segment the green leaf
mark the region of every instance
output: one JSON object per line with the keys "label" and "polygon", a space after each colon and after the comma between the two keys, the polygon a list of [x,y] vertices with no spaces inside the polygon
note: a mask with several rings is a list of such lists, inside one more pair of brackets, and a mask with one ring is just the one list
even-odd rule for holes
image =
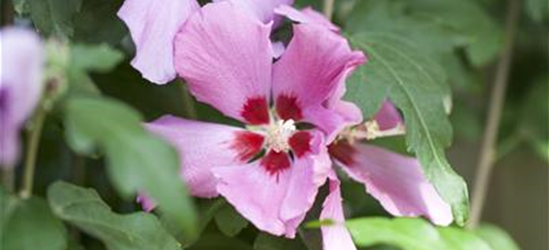
{"label": "green leaf", "polygon": [[227,236],[231,237],[235,237],[241,231],[248,226],[248,221],[244,218],[229,204],[225,203],[225,206],[219,210],[215,216],[215,221],[217,225],[221,232],[222,232]]}
{"label": "green leaf", "polygon": [[287,250],[299,250],[308,249],[300,241],[296,240],[292,240],[280,237],[273,236],[268,234],[260,233],[254,243],[254,250],[282,250],[280,249]]}
{"label": "green leaf", "polygon": [[74,18],[75,29],[74,36],[74,41],[85,43],[106,43],[112,45],[118,45],[124,37],[129,34],[122,20],[118,18],[117,13],[123,2],[123,0],[81,0],[83,1],[80,13]]}
{"label": "green leaf", "polygon": [[488,224],[481,224],[475,231],[476,234],[492,247],[492,249],[499,250],[520,250],[519,247],[508,233],[494,225]]}
{"label": "green leaf", "polygon": [[190,238],[196,234],[196,222],[195,213],[190,199],[185,188],[179,178],[179,160],[176,151],[164,141],[143,129],[141,116],[129,107],[117,101],[105,98],[93,98],[73,97],[67,101],[66,108],[65,124],[67,128],[67,138],[70,146],[79,153],[92,154],[97,148],[107,155],[108,172],[113,184],[124,197],[131,198],[138,192],[143,191],[159,203],[159,209],[171,216]]}
{"label": "green leaf", "polygon": [[345,30],[352,33],[357,33],[367,31],[377,31],[390,32],[414,41],[423,51],[432,55],[451,52],[459,47],[464,47],[466,53],[473,65],[482,66],[494,60],[501,49],[503,44],[503,32],[501,26],[491,18],[477,1],[465,0],[418,0],[414,1],[398,0],[391,1],[379,0],[360,0],[353,9],[345,26]]}
{"label": "green leaf", "polygon": [[494,60],[497,56],[503,47],[503,30],[500,24],[495,21],[477,1],[471,0],[448,0],[444,1],[436,0],[421,0],[409,5],[417,15],[423,15],[430,16],[432,20],[457,31],[464,35],[466,39],[465,44],[465,51],[472,64],[476,66],[482,66]]}
{"label": "green leaf", "polygon": [[121,62],[124,57],[123,53],[110,47],[107,44],[93,45],[76,44],[71,47],[71,52],[70,67],[81,70],[86,71],[91,71],[99,73],[107,72],[114,68],[117,64]]}
{"label": "green leaf", "polygon": [[5,241],[1,242],[4,250],[16,250],[37,249],[38,245],[41,250],[65,250],[67,247],[67,233],[65,227],[59,219],[55,217],[47,203],[43,198],[37,197],[21,200],[13,198],[12,202],[15,201],[9,215],[5,217],[6,219],[1,237]]}
{"label": "green leaf", "polygon": [[359,68],[356,77],[351,78],[351,84],[349,84],[346,99],[355,102],[363,111],[364,117],[372,117],[379,108],[384,99],[389,98],[403,113],[406,124],[406,140],[409,151],[415,153],[419,160],[427,177],[442,197],[446,201],[452,206],[455,221],[459,225],[463,225],[468,216],[468,194],[466,184],[462,178],[453,171],[445,156],[444,149],[450,145],[452,138],[452,128],[445,111],[443,101],[445,94],[444,88],[445,76],[443,70],[433,61],[417,52],[413,45],[392,35],[379,33],[362,33],[351,37],[352,43],[359,49],[363,50],[369,57],[369,63]]}
{"label": "green leaf", "polygon": [[124,55],[119,51],[112,48],[106,44],[95,45],[75,44],[70,47],[70,57],[68,61],[69,63],[65,67],[70,85],[70,92],[89,93],[98,95],[100,92],[89,76],[89,73],[104,73],[111,70],[124,59]]}
{"label": "green leaf", "polygon": [[28,9],[32,20],[37,29],[46,36],[54,35],[70,37],[73,35],[74,30],[73,23],[73,19],[81,8],[82,0],[42,0],[38,1],[27,1]]}
{"label": "green leaf", "polygon": [[51,206],[55,214],[67,222],[77,227],[90,235],[99,239],[106,245],[109,250],[180,250],[179,243],[169,234],[163,229],[160,223],[154,215],[141,212],[128,215],[120,215],[112,212],[108,205],[102,201],[98,194],[93,189],[86,189],[63,182],[57,182],[48,187],[48,198]]}
{"label": "green leaf", "polygon": [[527,13],[531,19],[537,22],[540,22],[549,17],[549,2],[546,0],[526,0],[525,3],[526,7],[525,9]]}
{"label": "green leaf", "polygon": [[416,218],[398,218],[394,219],[369,217],[371,218],[365,218],[348,220],[346,224],[356,244],[363,247],[385,244],[396,246],[405,250],[469,250],[473,249],[478,250],[496,250],[490,248],[486,243],[472,233],[458,228],[436,228],[422,219]]}

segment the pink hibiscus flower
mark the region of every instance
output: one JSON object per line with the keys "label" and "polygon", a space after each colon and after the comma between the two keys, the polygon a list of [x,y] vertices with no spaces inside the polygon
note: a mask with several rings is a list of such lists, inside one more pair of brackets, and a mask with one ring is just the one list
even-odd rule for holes
{"label": "pink hibiscus flower", "polygon": [[32,114],[40,99],[43,88],[41,82],[42,78],[43,56],[43,50],[41,42],[38,36],[34,32],[16,28],[5,28],[0,31],[0,46],[2,49],[1,58],[0,83],[0,167],[14,167],[19,158],[20,150],[20,131],[26,121]]}
{"label": "pink hibiscus flower", "polygon": [[[183,26],[175,33],[173,60],[174,68],[178,75],[186,80],[192,93],[199,101],[209,104],[226,115],[243,123],[245,127],[239,127],[201,122],[166,116],[147,124],[148,129],[167,139],[177,148],[182,159],[181,176],[194,196],[208,198],[222,196],[258,228],[271,234],[293,238],[299,225],[314,202],[319,187],[329,180],[330,192],[324,203],[321,218],[335,220],[337,225],[322,227],[325,249],[356,249],[343,223],[344,217],[338,177],[332,167],[334,162],[355,180],[364,184],[366,188],[391,214],[399,216],[425,216],[437,224],[446,225],[452,222],[451,210],[425,178],[417,160],[364,144],[359,144],[358,140],[401,134],[404,125],[398,112],[388,101],[372,120],[362,124],[361,112],[354,104],[340,100],[345,92],[345,78],[366,59],[361,52],[352,51],[344,38],[337,34],[338,28],[311,10],[298,11],[287,6],[280,6],[274,11],[301,23],[293,25],[293,37],[279,60],[273,64],[273,45],[269,39],[273,24],[251,14],[250,9],[242,6],[243,0],[230,0],[206,5],[188,17]],[[149,200],[140,198],[148,210],[154,205]]]}

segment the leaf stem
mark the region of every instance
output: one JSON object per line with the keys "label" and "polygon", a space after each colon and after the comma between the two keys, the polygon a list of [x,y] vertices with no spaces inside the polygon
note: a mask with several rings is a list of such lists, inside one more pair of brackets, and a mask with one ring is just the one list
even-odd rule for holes
{"label": "leaf stem", "polygon": [[25,160],[24,173],[22,187],[20,194],[21,198],[29,198],[32,194],[33,185],[35,168],[36,168],[36,161],[38,152],[38,148],[42,130],[45,119],[47,112],[44,107],[39,107],[35,116],[31,129],[29,129],[29,132],[27,144],[27,150]]}
{"label": "leaf stem", "polygon": [[520,7],[520,0],[508,0],[505,30],[505,45],[497,65],[496,74],[495,76],[489,105],[487,122],[485,127],[477,169],[472,196],[472,204],[470,221],[468,221],[467,228],[471,229],[477,226],[481,217],[491,173],[495,161],[496,153],[496,145],[502,110],[504,105],[504,100],[506,91],[513,52],[514,40],[516,33],[519,19]]}
{"label": "leaf stem", "polygon": [[324,14],[327,19],[331,20],[333,15],[334,7],[335,0],[324,0],[323,11]]}

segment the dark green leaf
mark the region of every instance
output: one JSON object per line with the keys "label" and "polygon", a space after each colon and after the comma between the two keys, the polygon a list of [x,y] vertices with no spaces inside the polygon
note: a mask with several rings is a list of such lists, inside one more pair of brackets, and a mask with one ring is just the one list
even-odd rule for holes
{"label": "dark green leaf", "polygon": [[32,197],[28,199],[17,200],[4,226],[5,229],[1,238],[6,240],[2,244],[4,250],[28,250],[40,248],[42,250],[65,250],[67,246],[67,233],[65,228],[61,221],[55,217],[47,203],[43,198],[37,197]]}
{"label": "dark green leaf", "polygon": [[229,204],[225,203],[225,206],[219,210],[215,216],[215,221],[217,225],[221,232],[223,232],[226,236],[233,237],[237,235],[241,231],[248,226],[248,221],[244,218]]}
{"label": "dark green leaf", "polygon": [[394,219],[384,218],[372,218],[367,218],[348,220],[347,225],[355,242],[359,246],[372,246],[380,244],[386,244],[396,246],[405,250],[469,250],[473,249],[478,250],[496,250],[490,248],[487,244],[470,232],[462,229],[454,228],[436,228],[422,219],[414,218],[398,218]]}
{"label": "dark green leaf", "polygon": [[80,9],[82,4],[82,0],[42,0],[38,1],[29,1],[27,2],[31,18],[36,27],[39,31],[47,36],[52,35],[57,35],[71,37],[74,31],[73,23],[73,19]]}
{"label": "dark green leaf", "polygon": [[254,250],[282,250],[280,249],[289,250],[301,250],[308,249],[300,241],[296,240],[292,240],[280,237],[277,237],[262,233],[259,234],[254,243]]}
{"label": "dark green leaf", "polygon": [[487,224],[481,224],[476,230],[475,228],[475,233],[487,243],[495,250],[521,250],[509,234],[503,230],[493,225]]}
{"label": "dark green leaf", "polygon": [[93,43],[107,43],[111,45],[117,45],[128,33],[124,24],[117,16],[116,14],[123,2],[123,0],[83,0],[83,2],[80,13],[74,18],[75,28],[75,32],[74,37],[76,42]]}
{"label": "dark green leaf", "polygon": [[429,16],[431,20],[459,32],[464,35],[466,39],[465,44],[466,53],[473,65],[478,66],[484,65],[492,61],[496,58],[503,46],[503,32],[502,27],[491,18],[478,1],[470,0],[448,0],[444,1],[436,0],[420,0],[410,5],[414,10],[417,15],[422,15]]}
{"label": "dark green leaf", "polygon": [[159,203],[159,209],[168,214],[183,228],[188,235],[194,235],[196,219],[192,203],[184,187],[179,178],[179,160],[176,151],[164,141],[143,129],[141,116],[129,107],[119,102],[104,98],[72,98],[67,101],[65,124],[67,128],[67,138],[72,148],[78,152],[90,154],[97,148],[106,154],[108,162],[108,172],[114,185],[122,195],[129,198],[134,196],[138,191],[143,191],[152,197]]}
{"label": "dark green leaf", "polygon": [[56,182],[49,187],[48,192],[48,198],[51,206],[55,214],[59,217],[82,230],[88,234],[101,240],[106,245],[109,250],[180,250],[179,243],[168,234],[162,227],[159,221],[151,214],[141,212],[128,215],[120,215],[112,212],[108,205],[102,201],[98,194],[93,189],[86,189],[63,182]]}
{"label": "dark green leaf", "polygon": [[446,201],[451,204],[455,220],[459,225],[463,225],[468,215],[468,197],[466,184],[462,178],[453,171],[445,156],[444,149],[450,145],[452,138],[452,129],[445,111],[443,101],[445,97],[444,83],[446,79],[443,70],[433,61],[417,52],[414,45],[393,36],[380,33],[365,33],[356,35],[351,38],[354,45],[365,52],[369,57],[369,63],[358,69],[357,76],[352,78],[347,91],[346,98],[358,104],[363,111],[364,117],[371,117],[379,108],[384,99],[389,98],[403,113],[406,124],[406,139],[409,151],[414,152],[419,159],[427,177],[435,186],[437,190]]}

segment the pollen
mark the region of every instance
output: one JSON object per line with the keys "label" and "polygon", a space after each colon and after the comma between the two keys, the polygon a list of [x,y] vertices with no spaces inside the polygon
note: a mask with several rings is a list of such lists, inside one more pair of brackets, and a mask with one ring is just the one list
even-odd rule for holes
{"label": "pollen", "polygon": [[289,140],[291,136],[295,133],[296,129],[295,123],[293,119],[287,120],[279,120],[275,122],[271,123],[267,129],[266,141],[267,147],[278,153],[279,152],[287,152],[290,148]]}

